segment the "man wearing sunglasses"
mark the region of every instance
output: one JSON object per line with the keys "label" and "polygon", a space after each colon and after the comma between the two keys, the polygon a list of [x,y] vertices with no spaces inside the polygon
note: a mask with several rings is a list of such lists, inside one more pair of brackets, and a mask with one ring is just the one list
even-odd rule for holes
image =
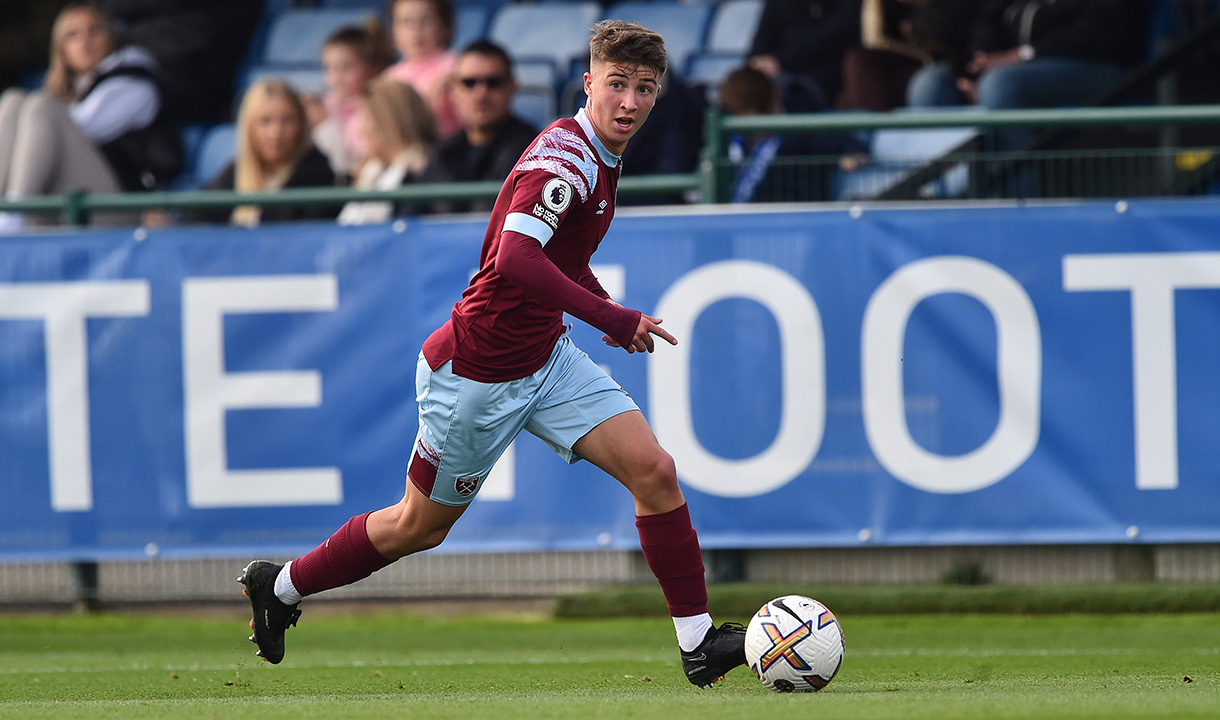
{"label": "man wearing sunglasses", "polygon": [[[510,58],[501,47],[490,41],[480,40],[472,43],[463,50],[455,65],[452,96],[463,125],[461,130],[437,145],[422,178],[423,182],[445,182],[491,180],[503,181],[512,170],[517,160],[537,135],[538,130],[510,112],[511,103],[516,90]],[[424,211],[440,213],[488,211],[494,202],[489,199],[484,201],[444,201],[431,203]]]}

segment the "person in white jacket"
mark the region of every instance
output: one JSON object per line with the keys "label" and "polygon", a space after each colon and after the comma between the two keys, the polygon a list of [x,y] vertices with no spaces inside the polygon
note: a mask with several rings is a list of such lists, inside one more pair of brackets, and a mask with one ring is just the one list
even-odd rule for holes
{"label": "person in white jacket", "polygon": [[[364,190],[389,190],[419,179],[425,167],[437,134],[433,117],[422,97],[410,86],[388,77],[379,77],[371,82],[359,108],[357,119],[369,156],[356,175],[352,187]],[[394,215],[393,203],[381,201],[352,201],[344,206],[338,217],[339,224],[352,225],[385,222]]]}
{"label": "person in white jacket", "polygon": [[[129,135],[151,127],[161,108],[161,96],[154,76],[156,64],[149,52],[136,46],[119,47],[106,16],[91,3],[72,3],[60,13],[53,27],[49,67],[42,91],[31,92],[13,87],[0,95],[0,190],[6,199],[81,190],[92,193],[112,193],[145,185],[139,170],[124,154],[130,146]],[[0,228],[21,227],[24,217],[9,213],[0,219]]]}

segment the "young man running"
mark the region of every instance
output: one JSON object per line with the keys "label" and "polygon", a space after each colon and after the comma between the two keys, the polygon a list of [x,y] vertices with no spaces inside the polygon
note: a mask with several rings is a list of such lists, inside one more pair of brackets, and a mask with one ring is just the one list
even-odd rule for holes
{"label": "young man running", "polygon": [[653,352],[654,337],[677,344],[658,319],[615,304],[588,268],[590,258],[608,229],[614,212],[621,153],[651,112],[667,62],[662,37],[636,24],[605,20],[592,27],[590,72],[584,76],[587,105],[572,118],[556,121],[539,135],[504,183],[492,212],[477,272],[446,323],[425,341],[416,370],[420,425],[409,466],[405,497],[396,505],[354,517],[321,546],[282,567],[267,561],[250,562],[240,579],[253,606],[252,636],[261,657],[275,664],[283,659],[285,629],[296,622],[302,597],[358,581],[402,557],[440,545],[502,453],[523,429],[537,435],[569,462],[586,459],[618,480],[632,493],[644,557],[661,586],[676,628],[685,674],[697,686],[708,687],[744,661],[744,629],[729,622],[716,628],[708,613],[703,561],[672,459],[660,446],[643,416],[627,393],[572,343],[562,324],[565,311],[605,332],[604,343],[630,352]]}

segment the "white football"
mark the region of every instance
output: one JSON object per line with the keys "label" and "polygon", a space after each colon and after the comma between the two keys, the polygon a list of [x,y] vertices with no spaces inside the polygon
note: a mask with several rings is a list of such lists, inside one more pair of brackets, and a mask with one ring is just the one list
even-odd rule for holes
{"label": "white football", "polygon": [[815,692],[825,687],[836,675],[841,667],[845,652],[845,642],[842,629],[833,612],[816,600],[798,595],[789,595],[769,601],[751,618],[746,632],[745,653],[749,667],[765,686],[777,692]]}

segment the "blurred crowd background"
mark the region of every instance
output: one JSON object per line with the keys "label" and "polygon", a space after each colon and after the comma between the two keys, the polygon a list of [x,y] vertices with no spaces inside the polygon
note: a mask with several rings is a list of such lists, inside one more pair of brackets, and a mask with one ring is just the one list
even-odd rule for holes
{"label": "blurred crowd background", "polygon": [[[1217,43],[1196,41],[1220,16],[1217,0],[624,0],[615,3],[484,0],[98,0],[90,2],[7,1],[0,29],[0,190],[8,200],[80,190],[92,193],[211,188],[248,192],[319,186],[389,189],[408,183],[503,179],[540,129],[583,106],[589,25],[605,17],[638,21],[666,37],[670,65],[656,109],[623,158],[624,175],[688,173],[698,168],[708,108],[735,115],[791,113],[896,112],[933,108],[1001,109],[1212,102],[1220,92],[1211,74]],[[863,133],[754,133],[727,138],[732,201],[851,199],[850,183],[828,181],[814,191],[794,195],[776,171],[784,158],[829,157],[837,177],[865,166],[879,153],[877,138]],[[272,221],[332,218],[346,224],[380,222],[399,215],[488,210],[490,201],[421,203],[355,202],[342,206],[238,207],[229,211],[145,214],[135,220],[151,224],[202,222],[254,225]],[[1018,152],[1035,147],[1040,139],[1029,129],[988,132],[981,143],[987,152]],[[0,231],[13,231],[39,221],[34,215],[0,212]],[[1172,91],[1156,63],[1194,40],[1172,63]],[[899,150],[919,151],[915,136],[903,136]],[[648,201],[682,202],[682,196],[655,196]]]}

